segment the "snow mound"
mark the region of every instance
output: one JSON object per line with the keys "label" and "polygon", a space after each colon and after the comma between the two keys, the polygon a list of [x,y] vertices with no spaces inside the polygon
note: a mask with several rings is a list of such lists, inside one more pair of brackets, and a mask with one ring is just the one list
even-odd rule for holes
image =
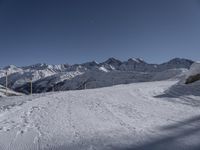
{"label": "snow mound", "polygon": [[190,69],[187,74],[187,77],[195,75],[200,74],[200,61],[198,62],[196,62],[191,65]]}
{"label": "snow mound", "polygon": [[188,84],[195,82],[199,80],[200,80],[200,62],[196,62],[192,64],[189,71],[187,72],[185,80],[185,83]]}
{"label": "snow mound", "polygon": [[176,83],[176,84],[172,86],[168,89],[166,90],[164,94],[157,96],[160,97],[164,97],[168,98],[171,97],[175,98],[174,101],[177,101],[177,97],[178,98],[182,98],[180,99],[182,100],[178,99],[179,101],[180,102],[186,104],[191,104],[191,102],[193,106],[200,106],[200,105],[199,101],[193,100],[191,100],[191,97],[196,96],[200,96],[200,62],[195,62],[195,63],[191,65],[190,69],[184,73],[185,75],[181,77],[181,80]]}

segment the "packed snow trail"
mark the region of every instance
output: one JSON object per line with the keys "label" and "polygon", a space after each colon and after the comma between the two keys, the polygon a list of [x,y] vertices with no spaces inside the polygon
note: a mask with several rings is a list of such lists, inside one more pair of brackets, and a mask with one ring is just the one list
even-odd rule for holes
{"label": "packed snow trail", "polygon": [[[199,137],[200,139],[200,109],[191,105],[186,105],[182,103],[173,103],[173,99],[181,101],[181,99],[164,97],[160,98],[156,96],[161,94],[175,83],[175,81],[163,81],[157,82],[136,83],[127,85],[120,85],[106,88],[63,92],[59,92],[29,96],[25,96],[0,99],[0,150],[87,150],[138,150],[155,150],[160,149],[164,150],[181,149],[191,150],[200,148]],[[199,96],[191,96],[195,100],[200,100]]]}

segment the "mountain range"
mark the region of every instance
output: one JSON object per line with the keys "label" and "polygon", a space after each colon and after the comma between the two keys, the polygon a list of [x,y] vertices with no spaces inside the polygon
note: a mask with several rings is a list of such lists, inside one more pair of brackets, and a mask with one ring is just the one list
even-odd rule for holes
{"label": "mountain range", "polygon": [[185,71],[190,68],[194,61],[188,59],[180,58],[175,58],[167,62],[160,64],[150,64],[139,58],[131,58],[126,61],[121,61],[115,58],[110,58],[102,63],[98,63],[95,61],[88,62],[80,64],[68,65],[69,64],[50,65],[43,63],[31,65],[30,66],[18,67],[14,65],[7,66],[1,69],[0,70],[0,84],[5,86],[6,76],[5,78],[6,71],[8,74],[8,87],[14,91],[21,92],[26,94],[30,94],[30,81],[32,78],[33,86],[33,93],[37,93],[53,91],[70,90],[75,90],[89,88],[93,88],[102,87],[120,84],[124,84],[136,82],[154,81],[161,80],[174,79],[179,78],[184,75]]}

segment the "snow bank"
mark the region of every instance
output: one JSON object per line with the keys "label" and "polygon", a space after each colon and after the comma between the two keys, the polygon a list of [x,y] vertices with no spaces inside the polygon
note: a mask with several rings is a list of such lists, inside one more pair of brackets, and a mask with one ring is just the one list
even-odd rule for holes
{"label": "snow bank", "polygon": [[186,76],[186,78],[185,83],[188,84],[195,82],[200,80],[200,62],[196,62],[193,64],[192,65]]}
{"label": "snow bank", "polygon": [[200,61],[193,63],[190,68],[190,69],[187,74],[187,77],[195,75],[200,74]]}
{"label": "snow bank", "polygon": [[[166,97],[181,98],[180,102],[187,104],[189,102],[190,104],[190,96],[200,96],[200,62],[194,62],[196,63],[192,64],[190,68],[180,80],[179,82],[168,89],[164,92],[166,93],[161,96],[162,97]],[[193,106],[200,106],[200,105],[199,101],[193,101]],[[189,98],[185,98],[186,95]],[[177,101],[176,99],[173,101]],[[179,102],[179,99],[178,100]]]}

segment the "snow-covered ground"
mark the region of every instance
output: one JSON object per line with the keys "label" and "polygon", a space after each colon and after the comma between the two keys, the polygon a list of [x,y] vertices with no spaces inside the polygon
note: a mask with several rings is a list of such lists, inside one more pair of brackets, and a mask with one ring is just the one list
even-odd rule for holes
{"label": "snow-covered ground", "polygon": [[[135,83],[127,85],[121,85],[104,88],[85,90],[61,92],[54,92],[46,94],[39,94],[31,96],[9,97],[0,99],[0,150],[176,150],[196,150],[200,149],[200,112],[199,105],[194,105],[194,101],[200,103],[200,95],[185,95],[185,90],[180,90],[179,93],[170,93],[169,89],[167,95],[165,91],[178,82],[176,81],[158,81],[156,82]],[[188,103],[182,103],[182,99],[186,101]],[[169,97],[170,94],[174,96]]]}

